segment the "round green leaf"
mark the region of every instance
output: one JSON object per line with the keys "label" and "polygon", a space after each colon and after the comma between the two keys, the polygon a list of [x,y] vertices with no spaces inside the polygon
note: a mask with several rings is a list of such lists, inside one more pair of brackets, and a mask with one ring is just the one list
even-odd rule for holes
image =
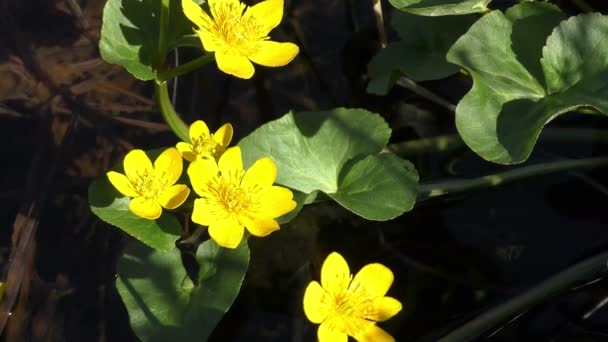
{"label": "round green leaf", "polygon": [[195,257],[200,267],[197,285],[191,281],[184,268],[179,250],[159,251],[150,249],[139,243],[132,243],[127,249],[118,264],[117,289],[128,311],[131,326],[138,338],[145,342],[164,342],[173,340],[183,342],[206,340],[233,302],[239,291],[249,263],[249,250],[245,238],[235,250],[222,248],[210,240],[200,245]]}
{"label": "round green leaf", "polygon": [[528,158],[544,125],[556,116],[582,106],[591,106],[603,112],[608,112],[608,38],[608,17],[597,14],[580,15],[563,22],[564,16],[556,7],[545,3],[526,2],[516,6],[503,15],[499,10],[485,16],[472,26],[470,30],[454,44],[448,53],[448,60],[467,69],[474,80],[474,86],[458,105],[456,115],[456,124],[460,134],[467,145],[482,157],[490,161],[506,164],[523,162]]}
{"label": "round green leaf", "polygon": [[367,92],[379,95],[386,95],[402,73],[416,81],[434,80],[444,78],[457,72],[459,68],[455,65],[447,62],[445,56],[448,50],[459,37],[464,34],[476,19],[475,15],[459,16],[429,17],[414,15],[402,12],[397,12],[393,14],[391,25],[399,34],[401,41],[394,43],[383,49],[372,59],[368,67],[368,74],[371,79],[368,85]]}
{"label": "round green leaf", "polygon": [[492,0],[388,0],[392,5],[399,10],[422,16],[436,16],[459,15],[484,12],[487,11],[487,5]]}
{"label": "round green leaf", "polygon": [[181,231],[181,225],[174,215],[164,211],[161,216],[156,220],[151,220],[139,217],[133,214],[128,210],[130,199],[119,193],[112,185],[104,174],[96,179],[89,187],[88,198],[89,204],[92,212],[102,220],[121,229],[127,233],[151,247],[160,250],[169,250],[174,249],[176,240],[180,237]]}
{"label": "round green leaf", "polygon": [[[333,111],[289,113],[281,118],[263,125],[239,143],[242,150],[245,165],[250,165],[256,160],[262,157],[270,157],[278,167],[278,183],[306,194],[321,191],[329,195],[346,208],[361,216],[375,220],[388,220],[410,209],[413,204],[416,187],[406,169],[396,170],[394,157],[376,156],[385,146],[390,135],[390,129],[384,120],[378,115],[362,109],[350,109],[340,108]],[[370,178],[386,181],[377,186],[369,186],[368,182]],[[360,202],[365,196],[368,201],[373,198],[374,204],[367,207]],[[400,196],[394,196],[394,189],[406,191]],[[364,158],[369,155],[374,157]]]}
{"label": "round green leaf", "polygon": [[[99,46],[101,57],[109,63],[122,65],[135,77],[142,80],[154,80],[154,72],[152,65],[158,44],[159,22],[159,12],[160,0],[107,0],[103,12],[103,19]],[[192,33],[192,24],[188,22],[181,10],[181,1],[172,0],[171,7],[168,40],[169,47],[176,47],[185,43],[190,46],[191,42],[188,38]]]}

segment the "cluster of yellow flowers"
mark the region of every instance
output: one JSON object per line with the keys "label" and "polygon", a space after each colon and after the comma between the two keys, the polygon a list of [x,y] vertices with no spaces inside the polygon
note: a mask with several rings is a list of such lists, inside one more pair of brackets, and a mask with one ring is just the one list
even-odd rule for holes
{"label": "cluster of yellow flowers", "polygon": [[190,194],[190,190],[185,184],[175,184],[181,176],[183,167],[182,157],[190,163],[187,171],[192,189],[200,198],[195,199],[191,221],[208,227],[209,234],[220,246],[231,248],[238,246],[243,237],[245,227],[253,236],[265,236],[279,228],[276,218],[293,210],[296,205],[291,191],[284,187],[273,185],[277,176],[277,167],[270,158],[260,158],[245,172],[239,146],[227,148],[232,138],[232,127],[229,123],[221,127],[215,134],[211,134],[206,124],[200,120],[193,123],[189,128],[190,141],[177,143],[177,148],[168,148],[160,154],[153,164],[143,150],[131,150],[126,156],[123,163],[125,174],[112,171],[107,173],[108,178],[115,188],[124,195],[132,198],[129,204],[130,211],[136,215],[148,219],[156,219],[161,216],[162,208],[175,209],[183,204]]}
{"label": "cluster of yellow flowers", "polygon": [[[277,167],[270,158],[260,158],[245,172],[239,146],[227,148],[232,139],[233,127],[226,123],[212,135],[206,124],[199,120],[190,125],[188,142],[179,142],[175,148],[168,148],[152,163],[144,151],[135,149],[127,154],[123,163],[125,174],[112,171],[107,173],[110,182],[124,195],[132,198],[129,205],[130,212],[147,219],[158,219],[164,209],[175,209],[183,204],[190,195],[190,188],[183,184],[175,184],[181,177],[183,166],[182,158],[189,162],[187,173],[193,190],[199,197],[194,200],[192,222],[208,227],[209,236],[221,246],[231,248],[238,246],[243,237],[245,228],[254,236],[265,236],[280,228],[276,218],[291,211],[296,207],[292,192],[284,187],[273,185],[277,177]],[[377,342],[392,342],[394,338],[375,324],[392,317],[402,310],[402,305],[397,299],[385,296],[394,279],[393,272],[383,265],[376,263],[365,265],[353,278],[346,260],[339,254],[333,251],[322,264],[320,283],[313,280],[306,289],[303,301],[305,314],[310,321],[320,325],[317,334],[320,342],[347,342],[349,335],[358,341]],[[192,0],[182,0],[182,7],[186,17],[196,25],[195,31],[200,38],[205,50],[213,52],[219,69],[226,73],[242,78],[251,78],[255,72],[251,62],[266,66],[283,66],[290,62],[300,51],[293,43],[279,43],[268,40],[268,33],[280,23],[283,15],[283,0],[266,0],[248,8],[238,0],[206,0],[211,13],[207,13]]]}

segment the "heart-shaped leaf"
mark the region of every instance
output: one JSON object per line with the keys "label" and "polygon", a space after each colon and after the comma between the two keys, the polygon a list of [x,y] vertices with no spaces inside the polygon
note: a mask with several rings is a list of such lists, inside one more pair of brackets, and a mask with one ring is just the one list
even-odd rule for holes
{"label": "heart-shaped leaf", "polygon": [[[417,177],[413,168],[403,168],[405,162],[395,156],[389,157],[376,155],[384,148],[390,135],[390,129],[384,120],[378,115],[362,109],[350,109],[340,108],[333,111],[289,113],[277,120],[267,123],[239,142],[242,151],[245,165],[250,165],[259,158],[267,156],[274,160],[278,168],[278,183],[306,194],[322,191],[353,212],[364,217],[375,220],[387,220],[395,217],[412,208],[415,198]],[[366,196],[368,202],[375,202],[367,206],[359,201]],[[395,159],[403,162],[400,167],[396,167]],[[369,184],[370,180],[378,181],[378,184]]]}
{"label": "heart-shaped leaf", "polygon": [[196,259],[199,266],[198,283],[192,283],[183,265],[180,252],[176,249],[165,251],[153,250],[139,243],[135,242],[128,246],[118,265],[117,289],[128,311],[131,326],[138,338],[145,342],[155,342],[176,341],[185,342],[205,341],[236,298],[248,267],[249,259],[249,250],[245,238],[236,249],[220,248],[212,239],[200,245],[196,254]]}
{"label": "heart-shaped leaf", "polygon": [[420,16],[402,12],[395,12],[392,18],[391,25],[398,33],[401,41],[392,43],[378,53],[371,61],[368,67],[368,72],[370,79],[367,89],[369,93],[380,95],[386,95],[399,77],[404,74],[415,81],[421,81],[441,79],[455,73],[459,70],[457,66],[446,61],[446,54],[448,50],[459,37],[464,34],[477,18],[477,15],[433,17]]}
{"label": "heart-shaped leaf", "polygon": [[422,16],[436,16],[459,15],[475,13],[479,13],[487,11],[487,6],[491,0],[389,0],[390,3],[399,10]]}
{"label": "heart-shaped leaf", "polygon": [[466,34],[456,42],[448,54],[448,60],[467,69],[474,81],[473,89],[457,104],[456,123],[459,133],[470,148],[487,160],[503,164],[520,163],[528,158],[544,125],[557,116],[582,106],[589,106],[608,114],[608,17],[597,14],[584,14],[562,21],[563,15],[556,7],[546,3],[525,2],[516,6],[504,14],[496,10],[476,22]]}

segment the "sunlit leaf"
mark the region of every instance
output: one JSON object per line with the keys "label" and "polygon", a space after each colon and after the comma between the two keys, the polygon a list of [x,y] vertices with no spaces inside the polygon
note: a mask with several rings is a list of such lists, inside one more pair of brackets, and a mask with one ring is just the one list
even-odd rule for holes
{"label": "sunlit leaf", "polygon": [[390,3],[399,10],[408,12],[413,14],[425,16],[436,16],[459,15],[484,12],[487,11],[487,6],[491,0],[389,0]]}

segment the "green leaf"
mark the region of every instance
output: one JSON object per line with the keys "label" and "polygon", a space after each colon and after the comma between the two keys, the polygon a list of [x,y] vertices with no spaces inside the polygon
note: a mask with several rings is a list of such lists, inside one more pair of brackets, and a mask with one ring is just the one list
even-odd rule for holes
{"label": "green leaf", "polygon": [[[99,45],[101,57],[108,63],[121,65],[137,78],[143,80],[154,80],[154,71],[152,67],[158,43],[159,23],[159,12],[160,0],[108,0],[105,5],[103,13],[103,20]],[[172,0],[171,6],[170,25],[168,36],[168,46],[177,47],[183,43],[192,44],[187,37],[192,34],[192,26],[182,12],[180,1]]]}
{"label": "green leaf", "polygon": [[458,15],[486,12],[487,10],[487,6],[491,0],[388,0],[392,5],[399,10],[422,16],[435,16]]}
{"label": "green leaf", "polygon": [[105,174],[96,179],[89,188],[88,199],[91,210],[96,215],[102,220],[117,227],[151,247],[160,250],[169,250],[174,249],[176,240],[180,237],[181,229],[181,225],[174,215],[164,211],[158,220],[150,220],[136,216],[128,210],[130,199],[119,193],[108,180]]}
{"label": "green leaf", "polygon": [[544,125],[557,116],[583,106],[590,106],[604,113],[608,113],[608,35],[608,17],[597,14],[580,15],[562,22],[564,16],[557,7],[546,3],[527,2],[516,6],[505,14],[495,11],[485,16],[472,26],[468,33],[456,42],[448,54],[448,60],[467,69],[474,81],[473,89],[457,104],[456,123],[459,133],[470,148],[487,160],[503,164],[520,163],[528,158]]}
{"label": "green leaf", "polygon": [[[410,209],[415,199],[416,186],[412,182],[407,170],[401,170],[401,175],[396,175],[393,159],[375,156],[385,147],[390,135],[390,129],[384,120],[378,115],[362,109],[351,109],[339,108],[332,111],[289,113],[277,120],[267,123],[239,142],[243,155],[245,165],[251,165],[255,160],[266,156],[272,158],[278,168],[278,183],[306,194],[321,191],[331,196],[346,208],[361,216],[376,220],[385,220],[390,219]],[[367,177],[385,180],[381,185],[369,187]],[[369,202],[378,202],[367,207],[357,202],[366,195]],[[393,196],[392,189],[399,189],[405,191],[401,196]],[[378,197],[387,201],[376,201]],[[364,158],[370,155],[374,157]]]}
{"label": "green leaf", "polygon": [[196,254],[196,259],[200,267],[198,275],[198,284],[193,284],[184,268],[179,250],[162,251],[152,250],[139,243],[130,244],[118,264],[117,289],[128,311],[131,326],[138,338],[145,342],[161,342],[173,340],[183,342],[205,341],[223,316],[233,303],[239,291],[249,263],[249,250],[244,239],[235,250],[222,248],[210,240],[200,245]]}
{"label": "green leaf", "polygon": [[397,217],[404,212],[412,209],[416,199],[416,192],[418,175],[413,165],[409,162],[389,153],[377,155],[370,155],[360,160],[352,159],[342,170],[339,183],[339,190],[329,196],[346,208],[369,220],[385,220]]}
{"label": "green leaf", "polygon": [[394,43],[383,49],[372,59],[368,67],[368,74],[371,79],[368,85],[367,92],[379,95],[386,95],[402,73],[416,81],[421,81],[441,79],[455,73],[460,69],[455,65],[447,62],[445,56],[448,50],[459,37],[464,34],[476,19],[476,15],[435,17],[429,17],[414,15],[402,12],[394,12],[391,25],[399,34],[401,41]]}

